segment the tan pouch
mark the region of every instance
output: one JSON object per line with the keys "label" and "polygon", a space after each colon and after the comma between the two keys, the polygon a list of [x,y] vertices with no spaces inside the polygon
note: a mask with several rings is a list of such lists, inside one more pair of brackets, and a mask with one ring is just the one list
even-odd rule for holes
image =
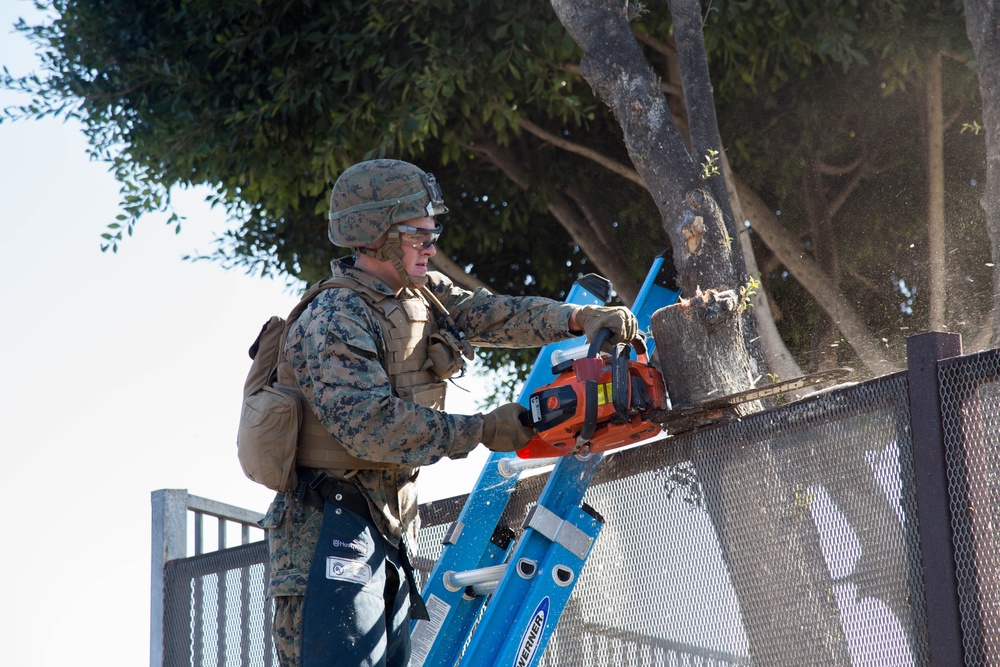
{"label": "tan pouch", "polygon": [[294,472],[296,449],[302,416],[301,398],[296,391],[279,386],[265,386],[244,400],[237,438],[238,457],[244,473],[251,479],[275,491],[282,492],[294,487],[296,482]]}
{"label": "tan pouch", "polygon": [[403,388],[399,388],[397,392],[400,398],[405,401],[415,403],[422,406],[439,410],[444,410],[444,405],[447,385],[443,382],[433,382],[431,383]]}
{"label": "tan pouch", "polygon": [[466,362],[462,355],[462,347],[458,340],[449,332],[442,329],[431,335],[428,339],[428,358],[430,362],[429,370],[440,380],[444,380],[454,376],[463,374],[466,368]]}

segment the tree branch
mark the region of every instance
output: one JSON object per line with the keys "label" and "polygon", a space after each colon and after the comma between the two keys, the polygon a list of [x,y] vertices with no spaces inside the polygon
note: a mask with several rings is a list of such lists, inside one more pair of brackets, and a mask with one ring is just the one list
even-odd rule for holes
{"label": "tree branch", "polygon": [[957,107],[952,114],[943,121],[943,126],[946,130],[954,124],[964,111],[967,105],[967,100],[962,99]]}
{"label": "tree branch", "polygon": [[439,253],[429,260],[433,268],[444,274],[460,287],[472,291],[478,288],[482,288],[492,291],[486,283],[469,274],[460,266],[445,254]]}
{"label": "tree branch", "polygon": [[644,188],[646,187],[643,179],[635,170],[583,145],[562,138],[545,130],[522,116],[518,120],[519,126],[526,131],[554,146],[588,159]]}
{"label": "tree branch", "polygon": [[[762,285],[758,292],[752,296],[753,314],[756,320],[767,365],[771,372],[784,379],[801,376],[802,371],[787,348],[776,327],[776,319],[772,311],[771,303]],[[721,159],[728,192],[735,219],[740,222],[736,226],[741,229],[739,238],[748,274],[753,277],[760,275],[748,231],[744,227],[742,221],[747,219],[739,196],[734,185],[734,177],[725,150]],[[803,393],[794,391],[792,396],[801,397]]]}
{"label": "tree branch", "polygon": [[511,180],[517,187],[523,190],[529,190],[530,183],[526,172],[516,162],[508,151],[503,150],[499,145],[491,141],[480,141],[473,144],[462,143],[462,147],[477,155],[484,158],[490,163],[501,170],[507,178]]}
{"label": "tree branch", "polygon": [[675,29],[675,35],[685,35],[690,38],[677,41],[677,58],[679,63],[683,93],[687,108],[691,142],[691,152],[697,156],[703,155],[708,149],[721,150],[721,140],[718,133],[718,125],[708,65],[708,60],[702,30],[701,3],[684,0],[668,0],[668,5]]}
{"label": "tree branch", "polygon": [[596,236],[598,241],[620,256],[620,249],[616,241],[608,232],[612,229],[610,221],[606,220],[604,215],[600,213],[599,209],[588,195],[575,186],[569,186],[565,188],[566,195],[574,202],[588,223],[590,228]]}
{"label": "tree branch", "polygon": [[677,59],[677,51],[675,45],[661,42],[653,37],[643,30],[634,29],[632,33],[638,41],[648,46],[657,52],[666,60]]}
{"label": "tree branch", "polygon": [[897,370],[884,354],[882,347],[847,301],[835,286],[831,278],[812,260],[803,253],[799,244],[789,236],[773,214],[756,193],[738,179],[734,178],[736,188],[745,212],[754,229],[800,284],[815,298],[818,305],[826,312],[865,365],[876,375],[883,375]]}
{"label": "tree branch", "polygon": [[[621,260],[621,254],[615,250],[617,244],[605,244],[599,241],[598,236],[572,203],[562,196],[550,191],[544,191],[544,197],[548,211],[567,232],[575,243],[594,263],[596,268],[613,283],[617,292],[625,303],[631,303],[638,292],[639,285]],[[528,190],[532,187],[529,176],[516,160],[510,151],[491,141],[480,141],[464,147],[482,157],[498,168],[521,189]]]}
{"label": "tree branch", "polygon": [[823,175],[832,176],[842,176],[853,172],[859,168],[861,164],[868,159],[867,153],[862,153],[856,160],[846,165],[840,166],[827,163],[818,155],[815,156],[813,161],[817,171]]}
{"label": "tree branch", "polygon": [[869,170],[863,166],[854,171],[849,180],[831,201],[827,204],[827,211],[828,219],[832,220],[860,184],[869,175]]}

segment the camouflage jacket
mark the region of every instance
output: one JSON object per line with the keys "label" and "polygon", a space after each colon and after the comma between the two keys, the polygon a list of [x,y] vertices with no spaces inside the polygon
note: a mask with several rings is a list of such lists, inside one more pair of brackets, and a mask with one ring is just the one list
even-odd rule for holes
{"label": "camouflage jacket", "polygon": [[[352,479],[367,499],[378,527],[389,542],[396,546],[404,532],[409,533],[411,547],[416,543],[417,507],[414,483],[418,467],[446,457],[463,458],[480,443],[483,421],[480,415],[455,415],[403,401],[393,394],[390,381],[380,360],[381,333],[378,322],[360,295],[349,289],[328,289],[317,296],[290,329],[285,349],[310,407],[333,435],[355,456],[366,460],[395,462],[405,467],[387,470],[360,470]],[[430,272],[428,286],[448,310],[473,345],[504,347],[534,347],[571,337],[567,324],[574,306],[539,297],[496,296],[482,288],[472,292],[454,286],[444,275]],[[394,292],[378,278],[344,263],[333,262],[333,276],[346,275],[371,288],[394,297]]]}

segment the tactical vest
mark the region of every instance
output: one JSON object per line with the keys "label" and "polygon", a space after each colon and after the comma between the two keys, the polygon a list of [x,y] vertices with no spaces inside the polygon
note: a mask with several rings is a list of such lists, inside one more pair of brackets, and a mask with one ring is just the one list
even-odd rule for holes
{"label": "tactical vest", "polygon": [[[421,296],[408,291],[406,298],[396,298],[377,291],[347,276],[340,276],[323,282],[320,289],[336,287],[351,289],[362,297],[381,327],[382,333],[382,364],[388,376],[393,393],[400,399],[430,408],[443,409],[447,385],[430,371],[431,364],[428,354],[428,338],[438,330],[432,310]],[[307,404],[302,417],[296,456],[297,466],[333,470],[400,469],[404,467],[395,463],[366,461],[353,456],[325,427]],[[282,351],[278,366],[277,380],[279,384],[297,391],[299,386],[292,366]]]}

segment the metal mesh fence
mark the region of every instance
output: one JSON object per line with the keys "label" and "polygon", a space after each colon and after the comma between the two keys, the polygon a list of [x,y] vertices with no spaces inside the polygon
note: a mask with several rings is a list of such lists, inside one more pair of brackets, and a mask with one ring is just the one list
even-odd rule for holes
{"label": "metal mesh fence", "polygon": [[[609,455],[603,461],[585,498],[605,519],[605,525],[543,658],[547,667],[714,665],[929,665],[930,656],[916,505],[907,375],[899,374],[829,393],[717,427]],[[992,352],[942,362],[939,373],[962,629],[967,665],[1000,664],[1000,588],[997,550],[1000,509],[1000,353]],[[266,546],[262,542],[169,562],[164,571],[164,665],[276,666],[270,636],[271,608],[264,598]],[[418,567],[428,573],[440,551],[440,541],[448,525],[458,517],[464,497],[423,505]],[[545,474],[522,479],[503,517],[515,533],[546,481]]]}
{"label": "metal mesh fence", "polygon": [[270,667],[278,664],[270,634],[272,605],[265,597],[265,564],[267,560],[266,543],[256,543],[168,562],[165,569],[164,584],[166,593],[164,603],[164,667],[171,667]]}
{"label": "metal mesh fence", "polygon": [[[614,454],[605,458],[585,499],[606,518],[606,524],[546,652],[544,663],[551,666],[630,665],[927,665],[927,646],[910,452],[905,375],[896,375],[757,415],[724,426]],[[424,506],[421,562],[433,563],[445,525],[456,517],[460,504],[450,500],[448,506]],[[507,511],[508,525],[515,529],[545,480],[542,476],[522,481]]]}
{"label": "metal mesh fence", "polygon": [[943,362],[938,369],[947,467],[961,623],[966,666],[997,665],[1000,660],[1000,551],[1000,449],[1000,353],[994,350]]}

